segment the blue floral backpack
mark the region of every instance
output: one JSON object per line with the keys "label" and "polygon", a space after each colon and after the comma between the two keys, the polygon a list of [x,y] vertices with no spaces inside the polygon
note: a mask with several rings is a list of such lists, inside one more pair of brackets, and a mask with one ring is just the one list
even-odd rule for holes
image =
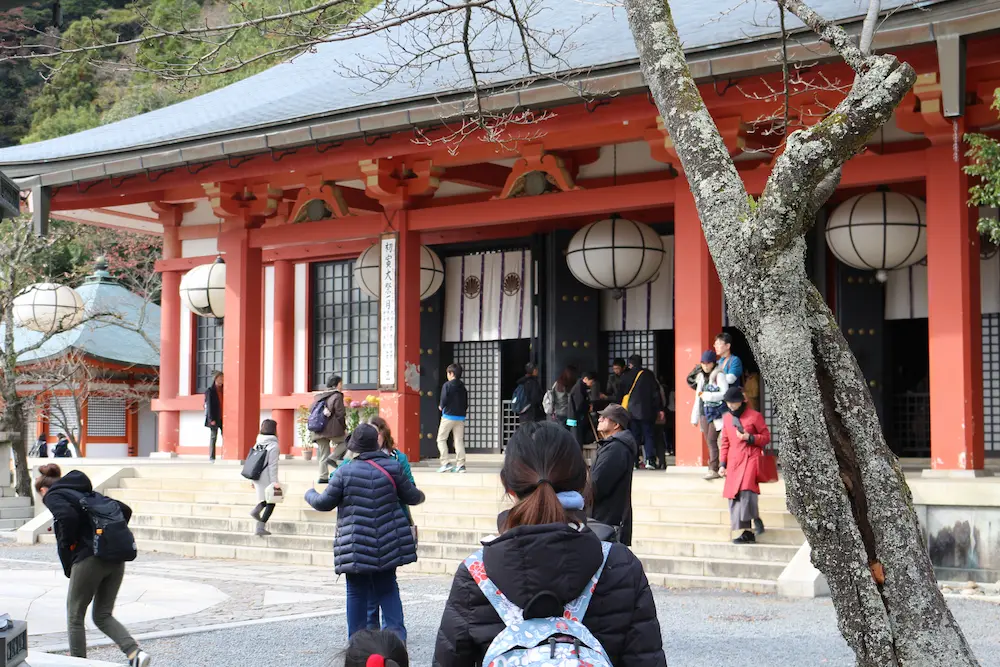
{"label": "blue floral backpack", "polygon": [[602,542],[603,559],[600,566],[581,595],[566,605],[563,617],[524,619],[522,610],[508,600],[487,576],[481,550],[468,557],[465,563],[471,575],[505,624],[505,628],[491,643],[482,662],[483,667],[611,667],[611,662],[601,644],[582,622],[608,558],[612,543]]}

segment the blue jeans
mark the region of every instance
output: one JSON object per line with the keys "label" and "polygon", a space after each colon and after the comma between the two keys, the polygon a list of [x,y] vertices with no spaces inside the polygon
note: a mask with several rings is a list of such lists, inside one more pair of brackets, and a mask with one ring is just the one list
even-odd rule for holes
{"label": "blue jeans", "polygon": [[405,642],[407,637],[404,622],[403,612],[395,570],[362,574],[347,574],[347,617],[349,637],[369,627],[369,622],[373,611],[377,622],[378,609],[381,609],[384,629],[394,632]]}
{"label": "blue jeans", "polygon": [[653,463],[656,459],[656,452],[654,434],[654,420],[639,419],[631,417],[629,426],[638,443],[640,443],[645,454],[645,459],[647,463]]}

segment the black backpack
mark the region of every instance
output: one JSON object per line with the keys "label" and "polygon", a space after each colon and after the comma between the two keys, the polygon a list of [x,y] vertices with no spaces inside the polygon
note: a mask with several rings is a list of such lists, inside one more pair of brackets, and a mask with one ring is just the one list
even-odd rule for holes
{"label": "black backpack", "polygon": [[244,478],[255,481],[260,479],[267,462],[267,447],[258,444],[253,447],[249,453],[244,463],[241,473]]}
{"label": "black backpack", "polygon": [[83,496],[80,500],[80,505],[84,513],[90,521],[94,531],[93,542],[93,554],[104,561],[116,563],[136,560],[137,548],[134,536],[129,529],[120,505],[117,501],[95,492]]}

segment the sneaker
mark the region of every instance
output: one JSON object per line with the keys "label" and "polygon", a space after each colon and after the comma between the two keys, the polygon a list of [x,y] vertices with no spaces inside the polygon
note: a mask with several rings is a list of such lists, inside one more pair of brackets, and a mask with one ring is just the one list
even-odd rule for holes
{"label": "sneaker", "polygon": [[129,667],[148,667],[151,663],[151,656],[140,649],[135,656],[129,659]]}
{"label": "sneaker", "polygon": [[645,470],[655,470],[657,469],[655,465],[648,462],[647,461],[644,465]]}
{"label": "sneaker", "polygon": [[745,530],[739,537],[733,540],[733,543],[738,545],[741,544],[752,544],[756,542],[754,533],[749,530]]}
{"label": "sneaker", "polygon": [[466,468],[463,464],[462,466],[458,466],[453,469],[453,472],[458,473],[465,473],[467,472]]}
{"label": "sneaker", "polygon": [[705,480],[711,480],[720,479],[721,475],[716,471],[711,470],[702,478]]}
{"label": "sneaker", "polygon": [[449,463],[445,463],[441,467],[440,466],[436,472],[441,473],[451,472],[454,468],[453,464]]}
{"label": "sneaker", "polygon": [[758,518],[753,520],[754,530],[755,535],[762,535],[765,531],[765,527],[762,520]]}

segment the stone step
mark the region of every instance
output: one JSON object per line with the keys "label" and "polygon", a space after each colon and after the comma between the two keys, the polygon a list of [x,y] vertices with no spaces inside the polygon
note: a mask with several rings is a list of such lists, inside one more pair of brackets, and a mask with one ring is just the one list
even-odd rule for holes
{"label": "stone step", "polygon": [[712,589],[735,590],[753,593],[777,593],[777,580],[757,580],[738,578],[712,577],[705,576],[653,573],[647,573],[647,579],[651,585],[677,589]]}
{"label": "stone step", "polygon": [[[658,523],[636,523],[633,527],[633,540],[639,540],[648,538],[674,540],[685,540],[705,542],[728,542],[737,534],[731,531],[728,524],[692,524],[656,522]],[[768,528],[765,533],[757,538],[760,544],[792,545],[799,546],[805,542],[804,534],[797,528]]]}
{"label": "stone step", "polygon": [[[659,509],[666,508],[715,507],[728,508],[728,501],[722,495],[721,490],[701,491],[673,491],[667,490],[651,493],[633,490],[632,498],[634,508],[650,507]],[[768,495],[759,497],[758,501],[760,512],[787,512],[785,496]]]}
{"label": "stone step", "polygon": [[[730,516],[725,499],[716,499],[713,505],[708,505],[704,507],[695,507],[660,509],[643,508],[638,506],[633,506],[634,516],[645,522],[680,523],[722,525],[730,525]],[[795,518],[786,512],[775,512],[761,511],[761,518],[767,528],[798,528],[799,524]]]}
{"label": "stone step", "polygon": [[[31,498],[8,495],[9,496],[0,497],[0,509],[11,508],[32,508],[32,503]],[[0,487],[1,488],[8,488],[13,494],[13,490],[6,487]]]}
{"label": "stone step", "polygon": [[800,546],[790,545],[756,544],[750,545],[737,545],[730,542],[705,542],[646,538],[633,540],[632,550],[636,553],[651,556],[661,556],[732,560],[750,560],[772,562],[786,564],[790,562]]}
{"label": "stone step", "polygon": [[27,521],[34,517],[34,509],[30,506],[17,506],[9,507],[3,504],[0,504],[0,520],[9,519],[18,519]]}
{"label": "stone step", "polygon": [[[255,562],[286,563],[327,567],[333,576],[333,552],[322,553],[254,546],[239,547],[198,543],[140,540],[139,544],[141,551],[167,553],[190,557],[235,559],[239,558]],[[759,593],[776,593],[776,580],[673,573],[651,571],[647,565],[647,578],[652,585],[674,588],[728,589]],[[401,569],[405,573],[417,573],[453,576],[465,554],[455,558],[441,558],[428,555],[437,552],[437,547],[448,548],[443,545],[422,544],[418,561]]]}
{"label": "stone step", "polygon": [[[661,495],[666,492],[714,493],[721,497],[724,480],[703,480],[700,474],[689,474],[658,471],[636,471],[633,480],[633,490]],[[204,464],[190,464],[150,466],[139,466],[135,468],[136,477],[164,479],[169,478],[240,482],[240,467],[237,463],[224,462],[212,465]],[[489,470],[478,470],[464,474],[442,474],[417,466],[412,470],[418,486],[465,487],[484,487],[496,489],[499,495],[503,493],[499,478],[499,466]],[[311,484],[315,482],[318,470],[312,465],[295,464],[279,466],[279,479]],[[761,496],[784,497],[785,492],[783,483],[761,484]]]}
{"label": "stone step", "polygon": [[676,557],[663,557],[638,555],[647,574],[663,574],[758,580],[777,580],[787,564],[750,560],[730,560]]}
{"label": "stone step", "polygon": [[20,518],[16,519],[12,518],[9,519],[5,518],[0,520],[0,531],[10,531],[18,529],[31,519]]}

